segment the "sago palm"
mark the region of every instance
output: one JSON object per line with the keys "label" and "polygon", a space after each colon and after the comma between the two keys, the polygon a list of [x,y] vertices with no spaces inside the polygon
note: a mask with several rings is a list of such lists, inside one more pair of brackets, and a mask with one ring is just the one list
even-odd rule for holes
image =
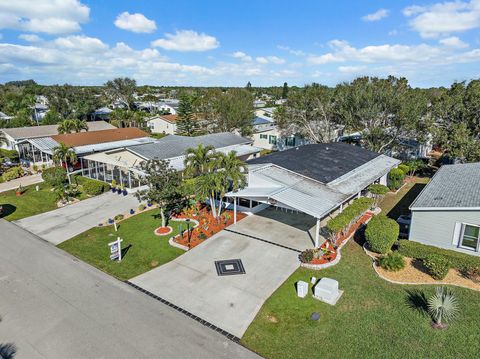
{"label": "sago palm", "polygon": [[456,298],[454,294],[449,290],[443,287],[437,287],[434,295],[431,296],[428,300],[428,311],[433,321],[433,328],[444,329],[449,326],[443,321],[449,321],[454,320],[458,313],[458,303]]}

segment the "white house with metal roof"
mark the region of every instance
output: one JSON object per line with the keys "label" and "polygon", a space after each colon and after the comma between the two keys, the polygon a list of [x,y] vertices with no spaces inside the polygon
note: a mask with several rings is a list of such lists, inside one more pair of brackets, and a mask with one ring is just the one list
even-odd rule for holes
{"label": "white house with metal roof", "polygon": [[443,165],[415,200],[410,207],[412,218],[410,227],[409,240],[415,241],[425,244],[476,255],[480,255],[480,163]]}
{"label": "white house with metal roof", "polygon": [[336,210],[343,211],[343,206],[356,197],[361,196],[362,192],[371,184],[376,182],[386,184],[386,179],[388,172],[399,164],[399,160],[358,147],[342,143],[307,145],[257,158],[248,162],[248,184],[244,189],[228,193],[227,197],[234,198],[234,217],[236,217],[237,203],[241,199],[247,200],[259,207],[272,206],[303,212],[317,219],[315,246],[319,246],[320,221]]}

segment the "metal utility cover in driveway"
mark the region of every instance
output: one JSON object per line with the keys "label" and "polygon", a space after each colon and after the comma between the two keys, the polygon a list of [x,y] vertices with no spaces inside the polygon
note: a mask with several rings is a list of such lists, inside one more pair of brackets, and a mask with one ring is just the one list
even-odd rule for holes
{"label": "metal utility cover in driveway", "polygon": [[218,276],[232,275],[239,274],[244,274],[246,273],[241,260],[239,259],[230,259],[232,260],[227,260],[215,261],[215,265]]}

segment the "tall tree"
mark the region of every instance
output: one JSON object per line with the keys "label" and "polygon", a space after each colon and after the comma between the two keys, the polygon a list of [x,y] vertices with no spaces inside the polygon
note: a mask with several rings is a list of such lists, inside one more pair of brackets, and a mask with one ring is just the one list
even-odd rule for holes
{"label": "tall tree", "polygon": [[248,81],[246,85],[246,89],[250,91],[252,90],[252,85],[250,81]]}
{"label": "tall tree", "polygon": [[133,95],[136,90],[136,80],[126,77],[124,78],[116,78],[105,83],[105,87],[107,95],[112,102],[118,101],[124,104],[130,111],[133,100]]}
{"label": "tall tree", "polygon": [[181,201],[183,197],[180,192],[181,176],[174,168],[169,165],[168,161],[162,160],[151,160],[140,163],[141,170],[145,173],[145,179],[148,189],[139,191],[135,194],[139,201],[157,202],[160,212],[162,227],[166,227],[165,211],[175,207],[177,202]]}
{"label": "tall tree", "polygon": [[69,146],[63,143],[60,143],[59,146],[55,147],[53,151],[53,158],[55,162],[60,163],[61,166],[65,165],[68,180],[71,185],[71,179],[69,173],[69,163],[74,165],[78,162],[78,158],[76,152]]}
{"label": "tall tree", "polygon": [[334,113],[333,91],[325,86],[311,85],[313,86],[307,86],[301,91],[296,92],[290,96],[287,102],[274,113],[274,117],[281,131],[286,135],[301,135],[313,143],[322,143],[329,142],[334,139],[338,126],[335,120]]}
{"label": "tall tree", "polygon": [[75,132],[75,124],[73,120],[68,119],[61,122],[60,122],[57,129],[59,134],[68,134],[74,132]]}
{"label": "tall tree", "polygon": [[186,151],[186,155],[184,160],[185,172],[188,176],[195,177],[212,171],[213,167],[212,165],[215,161],[217,157],[217,154],[214,147],[210,145],[204,146],[203,144],[199,144],[196,148],[188,148]]}
{"label": "tall tree", "polygon": [[287,99],[288,95],[288,92],[289,90],[287,82],[284,82],[282,92],[282,99]]}
{"label": "tall tree", "polygon": [[72,128],[74,132],[78,133],[82,131],[82,130],[87,131],[88,131],[88,125],[86,121],[85,120],[81,120],[75,119],[76,120],[72,120]]}
{"label": "tall tree", "polygon": [[191,96],[186,94],[181,96],[179,106],[177,112],[179,119],[177,122],[177,128],[176,133],[180,135],[189,136],[194,136],[199,133],[199,129],[198,122],[195,117],[193,103],[195,99]]}

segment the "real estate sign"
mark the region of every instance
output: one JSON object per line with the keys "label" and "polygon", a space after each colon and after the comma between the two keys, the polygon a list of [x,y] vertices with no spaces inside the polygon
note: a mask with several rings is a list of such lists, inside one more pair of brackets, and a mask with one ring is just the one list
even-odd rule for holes
{"label": "real estate sign", "polygon": [[121,250],[121,243],[123,240],[118,237],[117,236],[117,240],[113,242],[108,243],[108,244],[110,248],[110,259],[112,260],[116,260],[121,261],[122,257]]}

